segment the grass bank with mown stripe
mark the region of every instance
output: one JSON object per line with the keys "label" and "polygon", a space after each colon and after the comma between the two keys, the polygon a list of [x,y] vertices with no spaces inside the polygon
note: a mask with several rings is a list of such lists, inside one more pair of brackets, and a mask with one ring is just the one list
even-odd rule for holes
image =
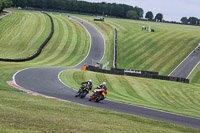
{"label": "grass bank with mown stripe", "polygon": [[[57,101],[34,96],[26,95],[15,89],[7,85],[6,81],[12,80],[13,74],[19,70],[30,67],[62,66],[70,66],[77,63],[86,56],[89,46],[89,37],[84,28],[74,21],[61,16],[51,15],[54,20],[56,30],[54,34],[55,37],[51,40],[45,48],[40,56],[34,60],[23,63],[14,63],[0,62],[0,125],[0,132],[95,132],[140,132],[200,132],[193,129],[175,125],[151,120],[115,112],[111,111],[107,111],[90,107],[81,106],[76,104]],[[76,36],[79,32],[82,36]],[[84,50],[78,48],[84,46]],[[82,42],[80,47],[78,42]],[[75,55],[70,57],[71,54]]]}
{"label": "grass bank with mown stripe", "polygon": [[200,75],[200,65],[197,65],[197,66],[194,70],[189,77],[191,83],[199,86],[200,88],[200,77],[199,79]]}
{"label": "grass bank with mown stripe", "polygon": [[199,86],[187,84],[159,80],[142,78],[133,77],[117,75],[105,74],[92,72],[88,71],[78,70],[68,70],[63,72],[60,76],[63,82],[73,88],[80,89],[80,83],[87,80],[92,79],[94,89],[101,83],[105,81],[107,82],[108,92],[107,98],[112,100],[130,104],[139,105],[152,108],[166,111],[195,117],[200,118],[200,90]]}
{"label": "grass bank with mown stripe", "polygon": [[[67,18],[67,17],[55,15],[50,15],[52,16],[55,23],[55,30],[53,38],[50,41],[44,49],[39,57],[31,61],[20,63],[16,63],[0,62],[0,76],[1,78],[0,89],[12,89],[12,87],[8,87],[6,83],[6,81],[12,80],[12,77],[14,73],[21,69],[27,68],[30,67],[36,67],[59,66],[68,67],[79,63],[87,54],[90,46],[90,39],[88,34],[82,26],[78,23],[72,20]],[[13,38],[12,32],[16,29],[11,28],[13,27],[6,29],[5,30],[3,25],[15,25],[14,21],[15,22],[17,22],[23,18],[24,13],[26,17],[30,14],[38,14],[37,12],[21,11],[16,10],[12,10],[13,14],[9,16],[8,16],[0,21],[1,33],[0,33],[3,39],[5,35],[7,39],[8,38]],[[0,46],[0,51],[6,51],[8,48],[8,54],[10,46],[6,45],[3,45],[3,43],[0,43],[1,47]],[[23,32],[23,31],[28,34],[29,34],[29,32],[25,32],[21,25],[26,25],[26,23],[21,22],[20,26],[18,28],[19,32]],[[28,48],[30,46],[23,44],[25,43],[23,43],[16,44],[16,47],[26,47]],[[37,45],[39,46],[41,45],[40,41],[41,37],[39,37],[37,41]],[[15,54],[19,55],[20,51],[16,50],[15,49]],[[28,17],[26,21],[30,21],[31,17]],[[6,23],[2,20],[4,20],[5,18],[8,23]],[[32,33],[33,37],[35,34],[33,31]],[[17,58],[21,56],[15,56]],[[43,35],[44,38],[41,39],[46,39]],[[20,38],[17,39],[20,40]],[[11,16],[14,15],[13,17]],[[6,34],[1,34],[4,33]]]}
{"label": "grass bank with mown stripe", "polygon": [[39,48],[44,41],[48,36],[50,34],[51,28],[51,23],[49,17],[46,15],[41,13],[24,11],[24,12],[20,11],[10,10],[14,12],[13,13],[0,21],[0,27],[2,27],[0,30],[0,48],[1,52],[0,57],[3,58],[9,58],[13,59],[20,58],[25,58],[34,54]]}
{"label": "grass bank with mown stripe", "polygon": [[[166,75],[170,74],[187,55],[197,46],[200,41],[200,26],[192,26],[173,24],[164,23],[160,23],[145,21],[130,20],[126,19],[109,18],[105,18],[105,22],[97,22],[92,20],[96,17],[78,16],[88,21],[96,26],[103,34],[104,38],[106,38],[106,54],[104,60],[107,60],[111,63],[110,67],[112,67],[113,53],[113,36],[114,28],[118,28],[118,67],[121,68],[141,70],[155,71],[160,73],[162,75]],[[152,29],[156,29],[154,33],[141,30],[142,26],[148,27],[150,24]]]}
{"label": "grass bank with mown stripe", "polygon": [[[75,127],[72,128],[66,124],[69,121],[65,122],[64,128],[61,122],[63,119],[57,120],[61,123],[55,123],[54,118],[50,116],[56,116],[60,113],[56,109],[52,112],[48,110],[48,105],[43,105],[43,109],[39,107],[35,107],[34,105],[39,103],[39,101],[46,102],[44,101],[48,99],[42,99],[38,97],[34,97],[35,101],[31,104],[31,97],[23,94],[19,91],[7,85],[6,82],[12,80],[13,74],[22,69],[32,67],[40,67],[57,66],[61,66],[66,67],[74,65],[78,63],[87,55],[90,45],[90,39],[88,34],[82,26],[78,23],[66,17],[62,16],[55,15],[51,15],[55,22],[55,31],[54,36],[50,42],[47,45],[39,57],[31,61],[20,63],[16,63],[0,62],[0,93],[1,97],[0,104],[1,111],[0,112],[1,117],[0,120],[0,132],[39,132],[45,132],[58,131],[62,132],[75,130]],[[0,21],[1,36],[0,51],[4,51],[14,56],[11,57],[19,58],[22,50],[19,48],[27,49],[28,53],[35,49],[30,45],[25,44],[24,42],[31,42],[30,38],[37,34],[39,38],[35,38],[35,45],[40,46],[42,41],[40,41],[47,38],[42,35],[40,37],[39,34],[35,33],[39,31],[35,29],[36,32],[30,32],[24,28],[29,22],[34,21],[32,17],[36,17],[36,21],[42,25],[39,27],[45,26],[45,23],[41,23],[39,19],[37,19],[36,15],[42,15],[35,12],[12,10],[13,14]],[[16,46],[11,52],[10,47],[12,45],[4,45],[2,40],[5,39],[10,40],[14,39],[12,34],[14,32],[19,34],[23,32],[25,35],[21,36],[17,35],[14,38],[20,42],[11,44]],[[41,119],[42,116],[45,117],[44,113],[45,114],[49,114],[50,117],[48,118]],[[31,105],[33,107],[30,110],[28,109]],[[68,119],[65,115],[64,119]],[[64,112],[67,113],[68,109]],[[41,100],[37,101],[37,100],[38,98]],[[18,108],[19,106],[24,108]],[[40,112],[44,112],[41,115]],[[72,118],[69,118],[70,122]],[[83,131],[78,129],[77,131]],[[7,102],[10,100],[12,102]],[[62,108],[62,105],[59,107]],[[70,109],[70,105],[65,105],[69,106]],[[37,110],[37,113],[34,112]],[[11,28],[4,28],[9,27]]]}
{"label": "grass bank with mown stripe", "polygon": [[0,94],[0,132],[9,132],[13,133],[20,132],[28,133],[37,132],[50,132],[63,133],[70,132],[74,133],[78,132],[85,133],[96,133],[109,132],[122,133],[133,132],[142,133],[146,132],[151,133],[159,132],[166,133],[172,133],[191,132],[196,133],[200,131],[194,129],[180,126],[163,122],[152,120],[136,116],[96,108],[84,106],[72,103],[64,102],[33,96],[28,95],[16,92],[2,91],[1,89]]}

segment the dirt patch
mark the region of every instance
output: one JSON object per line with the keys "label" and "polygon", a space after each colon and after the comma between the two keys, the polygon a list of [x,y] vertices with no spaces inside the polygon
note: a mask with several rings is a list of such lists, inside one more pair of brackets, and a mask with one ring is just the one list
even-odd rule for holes
{"label": "dirt patch", "polygon": [[13,12],[9,11],[4,11],[6,12],[2,12],[0,15],[0,19],[1,19],[11,14]]}

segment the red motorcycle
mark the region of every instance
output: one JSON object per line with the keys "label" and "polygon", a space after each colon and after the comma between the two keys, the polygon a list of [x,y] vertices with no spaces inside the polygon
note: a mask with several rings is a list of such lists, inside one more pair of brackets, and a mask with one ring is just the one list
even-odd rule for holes
{"label": "red motorcycle", "polygon": [[98,89],[96,88],[93,92],[92,96],[90,97],[89,101],[94,100],[92,101],[98,102],[105,99],[106,94],[107,96],[107,91],[103,89]]}

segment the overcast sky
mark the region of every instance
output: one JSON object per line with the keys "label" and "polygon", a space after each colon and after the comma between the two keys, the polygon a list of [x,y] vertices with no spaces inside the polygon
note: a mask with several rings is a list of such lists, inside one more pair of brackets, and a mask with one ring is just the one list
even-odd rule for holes
{"label": "overcast sky", "polygon": [[100,2],[115,3],[119,3],[128,4],[128,5],[141,7],[144,11],[144,18],[147,11],[152,11],[154,15],[154,16],[158,13],[162,13],[164,17],[164,20],[173,21],[181,21],[179,20],[183,17],[195,17],[200,18],[200,0],[85,0],[83,1],[96,2]]}

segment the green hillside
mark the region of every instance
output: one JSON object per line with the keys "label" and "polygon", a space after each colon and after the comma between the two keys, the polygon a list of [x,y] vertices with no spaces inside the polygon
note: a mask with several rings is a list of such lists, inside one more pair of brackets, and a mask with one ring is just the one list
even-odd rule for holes
{"label": "green hillside", "polygon": [[106,110],[92,107],[84,106],[78,104],[65,102],[28,95],[11,91],[4,91],[0,90],[0,132],[18,133],[39,133],[43,132],[60,133],[95,133],[109,132],[112,133],[122,133],[133,132],[142,133],[146,132],[151,133],[159,132],[166,133],[176,133],[189,132],[198,133],[199,131],[194,129],[176,125],[153,120],[131,115]]}
{"label": "green hillside", "polygon": [[[35,67],[56,66],[60,66],[67,67],[72,66],[77,64],[86,56],[90,46],[90,39],[88,34],[82,26],[78,23],[64,16],[55,15],[51,15],[53,18],[55,26],[55,31],[53,37],[44,49],[40,56],[33,60],[28,62],[16,63],[0,62],[0,75],[2,84],[0,84],[0,90],[6,90],[11,87],[7,87],[6,81],[12,80],[13,74],[19,70],[29,67]],[[0,42],[0,51],[7,51],[6,53],[13,56],[2,56],[8,58],[21,58],[22,56],[19,54],[21,53],[20,48],[28,49],[27,50],[25,55],[24,53],[22,57],[27,57],[31,52],[36,50],[35,45],[40,46],[43,41],[47,37],[42,34],[40,38],[36,38],[35,43],[34,47],[29,47],[28,45],[24,44],[23,40],[29,42],[29,38],[38,32],[30,32],[22,26],[28,24],[21,20],[25,20],[30,22],[33,21],[31,17],[27,17],[32,15],[39,19],[40,18],[36,16],[44,17],[41,13],[35,12],[24,11],[14,10],[12,9],[13,14],[4,18],[4,19],[0,20],[0,27],[1,34],[0,38],[2,39]],[[15,36],[15,38],[19,43],[15,44],[14,41],[12,45],[16,45],[16,47],[12,47],[4,44],[4,38],[9,38],[6,40],[12,40],[13,36],[12,32],[13,33],[17,32],[22,33],[23,31],[27,38],[19,36]],[[19,27],[15,28],[12,28],[12,25],[16,25],[17,20],[22,21]],[[11,27],[7,29],[2,26],[1,25],[6,25]],[[45,22],[50,24],[50,20],[48,17]],[[6,32],[9,34],[2,34]],[[11,51],[13,48],[14,52]],[[45,24],[43,22],[43,27]],[[50,32],[50,29],[47,30]]]}
{"label": "green hillside", "polygon": [[10,15],[1,20],[0,21],[0,58],[24,58],[29,56],[35,53],[40,46],[48,36],[50,33],[51,24],[50,26],[50,20],[48,16],[44,14],[35,12],[29,12],[15,11]]}
{"label": "green hillside", "polygon": [[[97,22],[92,20],[96,17],[89,17],[78,15],[82,18],[90,22],[96,26],[103,34],[106,39],[107,49],[106,55],[104,60],[109,60],[112,64],[113,56],[113,36],[114,28],[117,28],[118,32],[118,67],[121,68],[154,71],[158,72],[162,75],[166,75],[170,74],[183,59],[197,46],[200,41],[200,26],[189,26],[183,25],[162,23],[158,23],[146,21],[142,21],[123,19],[109,18],[105,18],[105,22]],[[142,31],[142,26],[150,27],[156,31],[154,32]],[[112,67],[112,65],[109,66]]]}
{"label": "green hillside", "polygon": [[[199,132],[198,130],[153,120],[143,118],[136,116],[99,109],[66,102],[53,100],[35,96],[28,95],[11,87],[6,84],[6,81],[11,81],[13,74],[22,69],[32,67],[62,66],[65,67],[73,66],[82,60],[87,54],[90,43],[90,39],[88,34],[80,24],[64,16],[55,15],[51,14],[55,24],[55,32],[53,37],[44,49],[41,55],[37,58],[31,61],[19,63],[0,62],[0,132],[9,132],[13,133],[20,132],[56,132],[60,133],[69,132],[95,132],[99,133],[104,132],[117,132],[121,133],[134,132],[169,132],[167,133],[176,132]],[[13,14],[4,18],[0,22],[0,58],[4,57],[15,58],[26,57],[38,47],[48,35],[50,31],[50,22],[48,16],[35,12],[12,10]],[[108,44],[112,44],[112,40],[108,37],[112,36],[111,28],[107,28],[110,24],[105,24],[105,28],[109,31],[105,33],[101,30],[102,33],[107,34],[105,37]],[[113,47],[107,44],[107,53],[105,57],[111,61],[112,56],[112,51],[108,51]],[[198,111],[194,111],[195,105],[195,101],[194,101],[190,115],[195,115],[199,113]],[[82,79],[77,78],[72,80],[78,80],[76,86]],[[125,89],[124,88],[119,92],[124,94]],[[193,90],[197,91],[197,88],[192,86]],[[132,103],[129,96],[127,100]],[[189,109],[182,111],[189,112]],[[182,107],[182,103],[178,106]],[[112,80],[117,81],[117,78]],[[177,82],[173,84],[176,86]],[[37,28],[38,25],[41,28]],[[157,82],[157,80],[151,82]],[[115,95],[119,97],[123,96]],[[103,77],[100,79],[104,80]]]}

